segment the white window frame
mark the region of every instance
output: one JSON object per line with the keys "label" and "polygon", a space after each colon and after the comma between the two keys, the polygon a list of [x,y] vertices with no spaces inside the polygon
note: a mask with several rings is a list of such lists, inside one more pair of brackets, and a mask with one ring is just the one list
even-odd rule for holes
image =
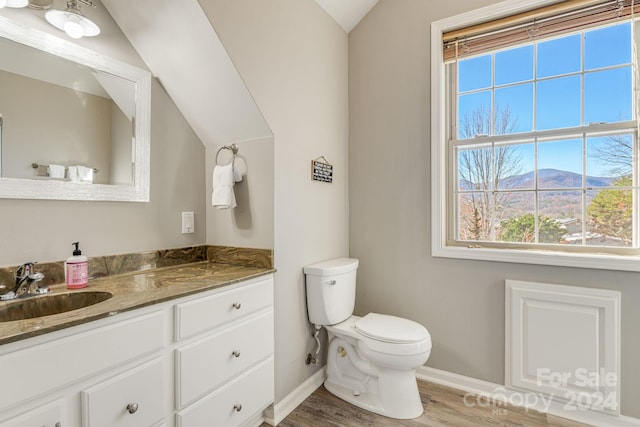
{"label": "white window frame", "polygon": [[446,99],[447,93],[445,65],[443,58],[443,34],[448,31],[500,18],[555,3],[558,0],[509,0],[433,22],[431,26],[431,116],[432,194],[431,198],[432,232],[432,255],[438,257],[532,264],[628,271],[640,271],[640,255],[621,255],[594,253],[553,251],[533,248],[527,249],[517,249],[485,247],[468,247],[447,245],[448,202],[447,193],[447,142],[446,125],[447,121]]}

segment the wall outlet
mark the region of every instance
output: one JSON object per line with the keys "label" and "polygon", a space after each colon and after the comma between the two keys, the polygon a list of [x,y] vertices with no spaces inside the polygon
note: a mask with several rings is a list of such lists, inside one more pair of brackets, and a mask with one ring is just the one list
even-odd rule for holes
{"label": "wall outlet", "polygon": [[182,212],[182,233],[185,234],[191,234],[195,232],[194,212]]}

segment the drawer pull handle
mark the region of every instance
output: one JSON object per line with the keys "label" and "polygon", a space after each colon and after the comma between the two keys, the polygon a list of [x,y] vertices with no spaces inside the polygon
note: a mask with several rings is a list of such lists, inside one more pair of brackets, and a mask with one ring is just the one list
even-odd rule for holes
{"label": "drawer pull handle", "polygon": [[236,302],[234,303],[233,304],[233,308],[236,308],[234,309],[239,310],[241,308],[241,304],[240,302]]}
{"label": "drawer pull handle", "polygon": [[240,404],[235,404],[234,407],[233,407],[236,412],[240,412],[242,409],[242,405]]}
{"label": "drawer pull handle", "polygon": [[129,414],[133,414],[136,413],[139,408],[139,405],[136,403],[129,403],[126,408]]}
{"label": "drawer pull handle", "polygon": [[239,358],[241,354],[240,351],[235,350],[235,351],[232,352],[232,355],[237,358]]}

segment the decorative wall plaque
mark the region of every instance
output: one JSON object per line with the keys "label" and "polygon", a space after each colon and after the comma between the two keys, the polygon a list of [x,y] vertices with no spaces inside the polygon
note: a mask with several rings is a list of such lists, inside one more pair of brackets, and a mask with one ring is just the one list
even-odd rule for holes
{"label": "decorative wall plaque", "polygon": [[322,156],[312,161],[312,179],[315,181],[325,182],[328,183],[332,183],[333,167],[323,156]]}

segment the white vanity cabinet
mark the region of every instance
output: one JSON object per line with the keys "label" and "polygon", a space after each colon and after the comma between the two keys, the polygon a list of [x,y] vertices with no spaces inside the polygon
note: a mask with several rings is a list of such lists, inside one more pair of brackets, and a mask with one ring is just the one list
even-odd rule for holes
{"label": "white vanity cabinet", "polygon": [[177,427],[201,427],[211,425],[230,427],[239,426],[249,422],[263,411],[273,400],[273,300],[272,280],[265,279],[232,291],[176,305],[176,338],[191,336],[195,338],[176,348],[176,385]]}
{"label": "white vanity cabinet", "polygon": [[258,278],[131,311],[58,331],[0,346],[0,364],[3,368],[3,385],[0,389],[0,427],[155,427],[258,426],[262,420],[262,411],[274,400],[273,371],[273,280],[271,274]]}

